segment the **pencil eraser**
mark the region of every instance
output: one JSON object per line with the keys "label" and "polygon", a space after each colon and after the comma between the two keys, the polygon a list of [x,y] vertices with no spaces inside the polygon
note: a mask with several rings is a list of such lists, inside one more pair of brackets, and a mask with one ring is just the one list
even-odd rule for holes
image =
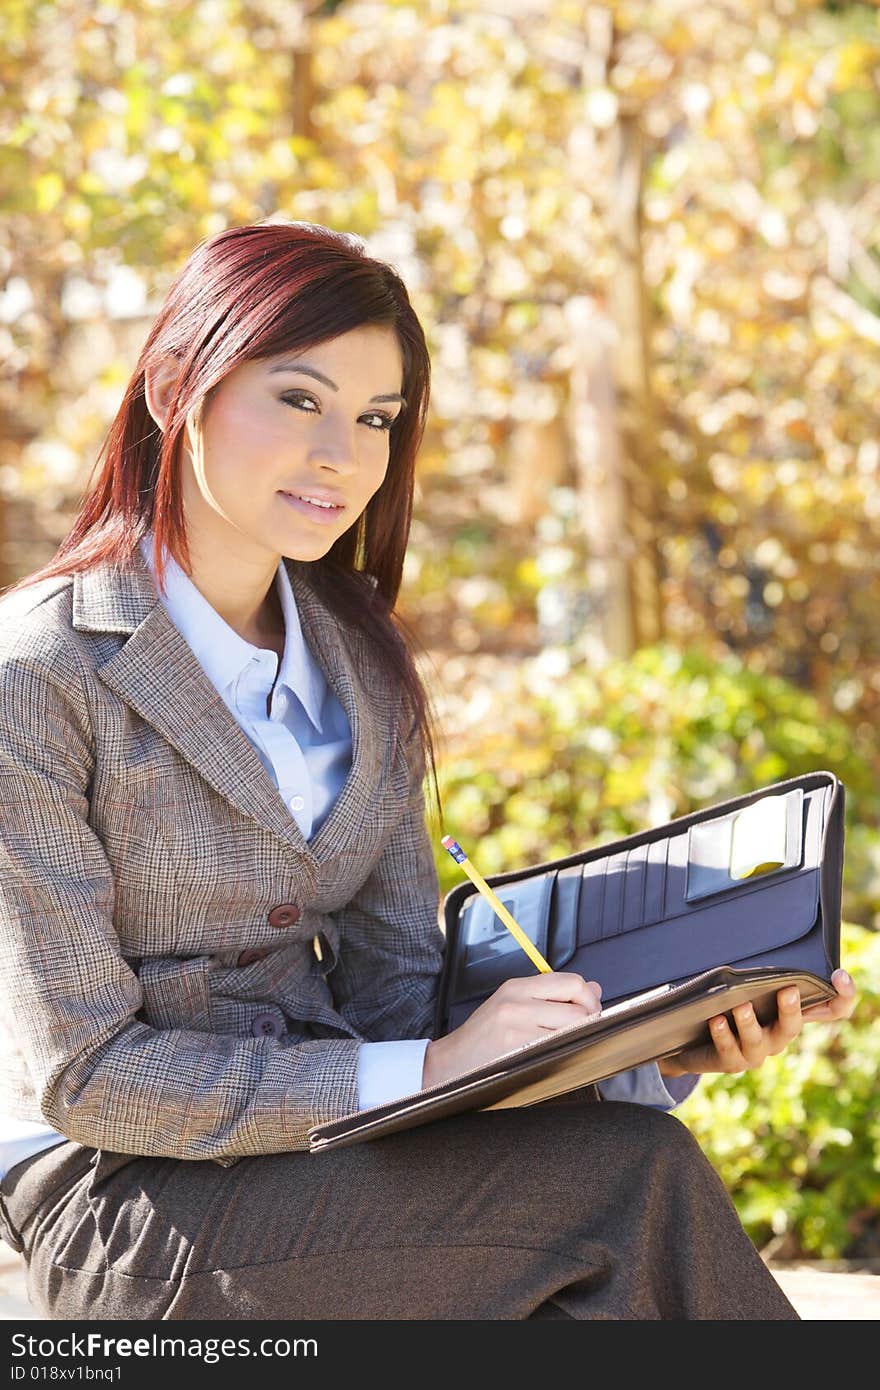
{"label": "pencil eraser", "polygon": [[458,863],[462,863],[467,857],[456,840],[451,836],[448,835],[442,838],[441,843]]}

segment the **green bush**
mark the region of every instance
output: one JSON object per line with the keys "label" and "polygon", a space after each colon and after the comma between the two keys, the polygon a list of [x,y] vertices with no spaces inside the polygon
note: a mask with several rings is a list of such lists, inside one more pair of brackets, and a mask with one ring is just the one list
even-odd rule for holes
{"label": "green bush", "polygon": [[[570,665],[558,650],[500,674],[488,696],[467,692],[479,726],[458,732],[438,770],[444,805],[443,831],[457,838],[484,876],[551,859],[618,838],[778,780],[821,768],[836,772],[846,787],[845,917],[873,926],[880,923],[880,838],[877,833],[877,751],[800,689],[748,669],[733,657],[721,663],[697,651],[682,653],[658,646],[597,671]],[[787,1252],[828,1258],[864,1250],[880,1239],[880,1111],[876,1099],[880,1041],[880,934],[857,925],[844,926],[842,959],[861,989],[857,1015],[842,1025],[811,1024],[786,1052],[752,1073],[704,1078],[691,1098],[675,1112],[690,1127],[725,1182],[747,1230],[760,1247],[777,1236]],[[443,893],[461,882],[461,871],[437,842],[436,860]]]}

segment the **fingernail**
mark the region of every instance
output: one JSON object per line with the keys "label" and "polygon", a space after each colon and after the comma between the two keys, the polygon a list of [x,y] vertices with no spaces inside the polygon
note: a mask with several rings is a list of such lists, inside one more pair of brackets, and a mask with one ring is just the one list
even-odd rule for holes
{"label": "fingernail", "polygon": [[852,978],[847,971],[840,969],[839,975],[841,982],[848,986],[853,984]]}
{"label": "fingernail", "polygon": [[799,991],[795,990],[786,992],[784,1001],[786,1005],[793,1007],[797,1004],[800,998]]}

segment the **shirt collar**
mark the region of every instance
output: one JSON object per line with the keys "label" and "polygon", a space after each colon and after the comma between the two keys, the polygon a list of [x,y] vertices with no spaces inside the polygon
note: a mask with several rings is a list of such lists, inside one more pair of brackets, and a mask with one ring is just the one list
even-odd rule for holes
{"label": "shirt collar", "polygon": [[[165,595],[158,595],[169,617],[185,639],[216,689],[224,696],[260,648],[243,638],[223,620],[166,548],[165,553]],[[326,682],[304,639],[289,575],[282,558],[279,563],[275,579],[285,623],[285,645],[276,684],[287,686],[297,697],[315,728],[322,732],[321,711],[326,692]],[[140,551],[155,580],[153,553],[154,536],[151,530],[139,542]]]}

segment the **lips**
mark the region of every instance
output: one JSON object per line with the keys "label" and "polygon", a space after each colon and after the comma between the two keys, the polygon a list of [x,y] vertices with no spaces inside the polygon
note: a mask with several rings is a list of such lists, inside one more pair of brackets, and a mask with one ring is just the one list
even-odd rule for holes
{"label": "lips", "polygon": [[341,509],[346,506],[346,499],[342,494],[334,490],[317,485],[313,486],[308,486],[281,490],[285,495],[322,503],[326,503]]}
{"label": "lips", "polygon": [[344,512],[346,507],[339,505],[335,505],[331,507],[322,507],[286,492],[279,492],[278,494],[285,504],[291,507],[300,514],[307,517],[315,523],[325,525],[335,523]]}

